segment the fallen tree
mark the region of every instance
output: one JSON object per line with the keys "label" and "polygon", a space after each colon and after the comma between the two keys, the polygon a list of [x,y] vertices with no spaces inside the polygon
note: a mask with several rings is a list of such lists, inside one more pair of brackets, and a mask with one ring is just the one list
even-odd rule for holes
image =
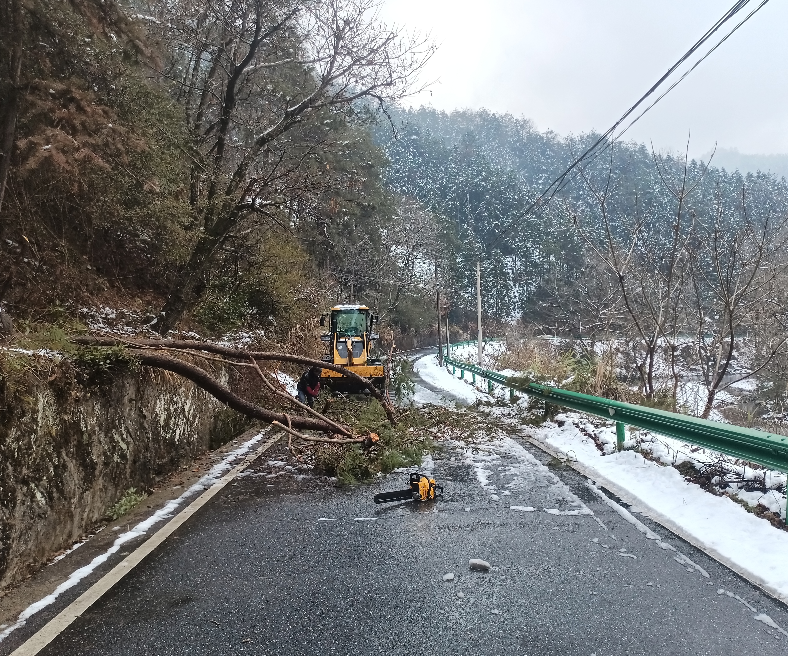
{"label": "fallen tree", "polygon": [[[71,342],[77,345],[92,347],[125,347],[142,366],[161,369],[175,373],[189,380],[232,409],[245,415],[274,425],[291,435],[307,441],[341,444],[356,443],[371,444],[377,437],[371,434],[360,436],[354,435],[351,429],[332,420],[292,397],[269,380],[258,365],[259,361],[287,362],[330,369],[356,380],[380,402],[390,423],[395,426],[396,420],[393,408],[388,401],[370,381],[341,366],[302,356],[282,353],[245,351],[208,342],[189,340],[127,340],[109,337],[80,336],[71,338]],[[162,353],[172,351],[192,354],[202,357],[209,354],[220,357],[210,358],[234,367],[248,367],[254,369],[268,390],[311,416],[292,415],[267,409],[239,396],[205,370],[182,359]],[[322,432],[333,436],[320,438],[301,434],[297,430],[310,430]]]}

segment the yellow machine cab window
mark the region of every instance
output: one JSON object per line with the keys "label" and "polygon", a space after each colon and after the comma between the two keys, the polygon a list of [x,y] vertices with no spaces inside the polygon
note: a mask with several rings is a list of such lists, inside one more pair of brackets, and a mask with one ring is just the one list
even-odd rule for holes
{"label": "yellow machine cab window", "polygon": [[359,337],[368,332],[368,320],[369,310],[351,309],[344,309],[340,310],[332,310],[331,315],[331,331],[341,337]]}

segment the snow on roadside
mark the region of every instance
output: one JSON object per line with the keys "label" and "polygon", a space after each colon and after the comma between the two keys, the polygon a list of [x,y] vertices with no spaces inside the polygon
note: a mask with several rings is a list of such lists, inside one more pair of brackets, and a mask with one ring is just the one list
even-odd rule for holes
{"label": "snow on roadside", "polygon": [[[490,369],[494,366],[498,356],[502,354],[506,349],[506,343],[502,341],[491,341],[489,342],[483,342],[483,348],[482,367]],[[451,358],[458,361],[464,361],[477,364],[478,356],[478,347],[476,343],[459,345],[451,348]]]}
{"label": "snow on roadside", "polygon": [[76,570],[50,594],[26,608],[18,617],[16,622],[0,630],[0,643],[14,631],[24,626],[29,618],[55,602],[60,595],[78,584],[104,563],[126,543],[147,534],[152,527],[173,515],[185,501],[209,488],[235,465],[237,460],[244,456],[263,439],[265,433],[261,432],[227,455],[194,484],[177,498],[170,501],[152,515],[129,530],[119,535],[107,551],[97,556],[87,565]]}
{"label": "snow on roadside", "polygon": [[471,404],[479,400],[490,400],[490,397],[461,380],[445,369],[439,366],[435,355],[429,355],[414,361],[414,369],[424,381],[447,392],[452,396],[457,398],[466,403]]}
{"label": "snow on roadside", "polygon": [[[556,419],[565,421],[564,426],[549,423],[531,429],[535,438],[555,449],[572,454],[576,460],[627,491],[645,505],[671,520],[687,534],[779,591],[784,599],[788,599],[788,570],[785,566],[785,555],[788,551],[788,533],[777,529],[767,522],[757,517],[730,499],[709,494],[697,485],[687,482],[675,468],[662,466],[633,451],[602,455],[596,446],[574,423],[583,420],[577,415],[559,415]],[[784,515],[785,507],[784,500],[780,505]]]}
{"label": "snow on roadside", "polygon": [[[550,422],[538,427],[527,427],[534,438],[578,461],[587,468],[626,490],[643,505],[670,519],[687,535],[769,586],[784,600],[788,600],[788,570],[785,566],[785,555],[788,551],[788,532],[779,530],[763,519],[759,518],[726,496],[716,496],[685,480],[677,469],[650,460],[633,451],[615,452],[615,429],[611,427],[598,428],[590,424],[584,414],[566,413],[555,418],[561,425]],[[422,368],[430,376],[429,382],[456,395],[460,394],[459,385],[466,385],[468,395],[478,393],[474,388],[438,367],[433,358],[423,358]],[[651,446],[653,455],[660,461],[670,456],[677,463],[684,454],[678,441],[660,437]],[[786,518],[786,501],[783,495],[754,493],[758,501]],[[693,460],[714,459],[715,454],[701,452],[692,454]],[[594,434],[606,453],[601,453],[588,433]],[[484,466],[476,469],[480,482],[484,487]],[[767,472],[773,481],[784,475],[774,472]],[[743,499],[752,503],[755,499],[748,499],[739,492]]]}
{"label": "snow on roadside", "polygon": [[433,405],[439,405],[446,400],[445,398],[421,386],[417,386],[412,398],[413,403],[417,406],[432,404]]}

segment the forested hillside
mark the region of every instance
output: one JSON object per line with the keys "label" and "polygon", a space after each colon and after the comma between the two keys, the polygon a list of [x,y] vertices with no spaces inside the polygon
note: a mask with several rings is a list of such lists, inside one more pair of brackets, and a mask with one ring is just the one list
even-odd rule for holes
{"label": "forested hillside", "polygon": [[755,221],[778,217],[788,210],[788,185],[765,174],[743,177],[694,160],[686,163],[679,154],[657,155],[641,144],[617,143],[587,166],[568,175],[566,186],[545,209],[525,214],[525,209],[597,136],[592,134],[566,138],[536,131],[528,120],[482,112],[456,112],[448,114],[424,109],[395,113],[394,128],[378,125],[378,138],[391,162],[385,174],[388,185],[399,194],[415,198],[441,216],[447,277],[466,310],[472,309],[473,267],[479,256],[487,267],[484,278],[488,286],[485,309],[493,318],[543,317],[572,323],[575,333],[580,329],[579,321],[586,319],[579,307],[574,318],[553,304],[556,283],[562,288],[562,307],[571,301],[571,291],[596,244],[605,244],[605,216],[615,239],[624,242],[636,231],[641,242],[666,248],[672,235],[670,226],[678,213],[676,191],[686,182],[681,213],[707,219],[719,210],[734,222],[737,211]]}
{"label": "forested hillside", "polygon": [[741,175],[675,154],[656,153],[635,142],[609,144],[564,177],[556,194],[540,195],[598,136],[562,137],[537,132],[527,120],[481,112],[442,113],[424,109],[394,112],[391,126],[378,125],[377,137],[390,160],[385,179],[394,193],[416,200],[434,213],[438,227],[440,284],[451,299],[454,322],[472,324],[475,307],[475,263],[481,260],[483,305],[488,323],[500,325],[518,321],[539,333],[619,341],[619,353],[647,399],[664,392],[665,378],[671,381],[673,399],[681,377],[690,369],[709,389],[706,415],[725,376],[782,370],[786,339],[786,268],[788,264],[788,183],[769,174]]}

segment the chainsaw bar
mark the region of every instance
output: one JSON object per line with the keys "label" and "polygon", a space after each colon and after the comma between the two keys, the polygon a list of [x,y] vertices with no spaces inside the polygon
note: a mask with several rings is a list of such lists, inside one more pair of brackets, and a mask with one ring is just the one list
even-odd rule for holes
{"label": "chainsaw bar", "polygon": [[398,501],[414,500],[425,501],[434,499],[438,496],[441,496],[443,492],[443,487],[435,483],[435,479],[420,473],[411,473],[409,476],[410,487],[409,489],[380,493],[374,496],[375,503],[382,503]]}
{"label": "chainsaw bar", "polygon": [[374,496],[374,503],[384,503],[388,502],[412,500],[413,498],[413,491],[410,489],[380,493]]}

